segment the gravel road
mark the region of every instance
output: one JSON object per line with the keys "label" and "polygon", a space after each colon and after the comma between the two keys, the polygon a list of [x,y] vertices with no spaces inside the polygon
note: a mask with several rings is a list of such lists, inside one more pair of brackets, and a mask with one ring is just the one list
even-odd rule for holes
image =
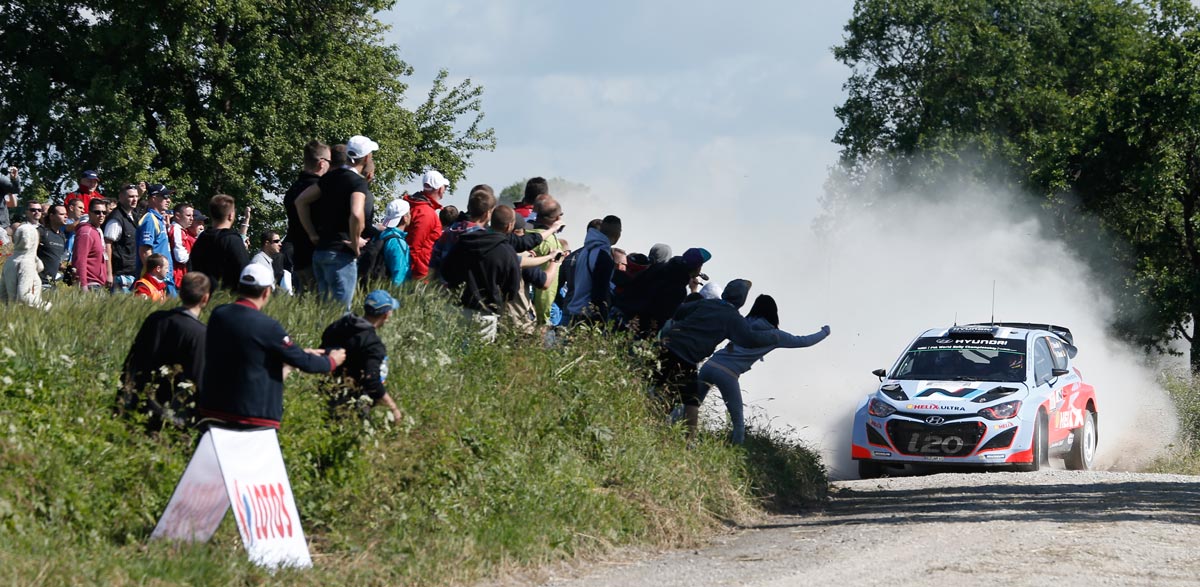
{"label": "gravel road", "polygon": [[1200,477],[1109,472],[1073,472],[1052,470],[1035,473],[948,474],[834,483],[831,500],[822,510],[801,516],[774,516],[760,525],[718,538],[703,549],[630,555],[550,578],[543,584],[558,587],[623,586],[708,586],[879,585],[913,587],[980,584],[991,585],[1200,585]]}

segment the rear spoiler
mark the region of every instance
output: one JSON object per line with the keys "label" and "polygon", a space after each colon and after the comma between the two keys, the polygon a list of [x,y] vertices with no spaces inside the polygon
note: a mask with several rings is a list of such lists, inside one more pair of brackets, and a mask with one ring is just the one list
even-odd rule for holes
{"label": "rear spoiler", "polygon": [[[1072,358],[1076,355],[1078,351],[1073,339],[1073,335],[1067,327],[1043,323],[1003,322],[990,323],[991,326],[1050,331],[1067,343],[1069,353]],[[979,324],[979,326],[986,326],[989,324]]]}

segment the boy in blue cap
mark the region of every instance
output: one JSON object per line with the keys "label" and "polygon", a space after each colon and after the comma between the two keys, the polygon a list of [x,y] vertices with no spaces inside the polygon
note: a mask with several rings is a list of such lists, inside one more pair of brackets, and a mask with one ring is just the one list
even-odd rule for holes
{"label": "boy in blue cap", "polygon": [[348,403],[364,396],[372,399],[372,405],[384,404],[388,408],[394,420],[399,421],[402,415],[386,388],[388,369],[387,349],[377,333],[377,329],[385,324],[393,311],[399,307],[399,302],[385,290],[379,288],[366,296],[363,317],[348,313],[326,328],[322,335],[321,347],[325,349],[343,348],[346,352],[346,362],[334,371],[335,376],[340,376],[344,387],[330,400],[331,407]]}

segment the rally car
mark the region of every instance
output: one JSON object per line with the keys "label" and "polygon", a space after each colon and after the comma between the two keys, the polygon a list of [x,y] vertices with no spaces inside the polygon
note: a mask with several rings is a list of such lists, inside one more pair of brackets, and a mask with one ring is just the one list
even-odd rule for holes
{"label": "rally car", "polygon": [[1086,470],[1092,467],[1098,440],[1097,404],[1093,387],[1085,383],[1072,362],[1078,352],[1069,329],[1054,325],[1022,323],[991,323],[927,330],[916,338],[889,371],[874,370],[881,382],[878,389],[860,402],[854,418],[851,455],[858,463],[860,478],[873,478],[889,473],[889,468],[910,465],[959,465],[1034,471],[1048,464],[1049,457],[1064,457],[1067,469]]}

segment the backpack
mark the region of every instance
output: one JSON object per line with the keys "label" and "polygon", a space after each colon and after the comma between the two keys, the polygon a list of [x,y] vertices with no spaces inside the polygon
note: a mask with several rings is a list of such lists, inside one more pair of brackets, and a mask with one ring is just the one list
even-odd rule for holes
{"label": "backpack", "polygon": [[361,249],[358,261],[358,276],[360,284],[366,285],[372,282],[378,282],[391,281],[384,253],[384,247],[389,239],[401,238],[397,235],[393,234],[385,237],[372,239]]}

